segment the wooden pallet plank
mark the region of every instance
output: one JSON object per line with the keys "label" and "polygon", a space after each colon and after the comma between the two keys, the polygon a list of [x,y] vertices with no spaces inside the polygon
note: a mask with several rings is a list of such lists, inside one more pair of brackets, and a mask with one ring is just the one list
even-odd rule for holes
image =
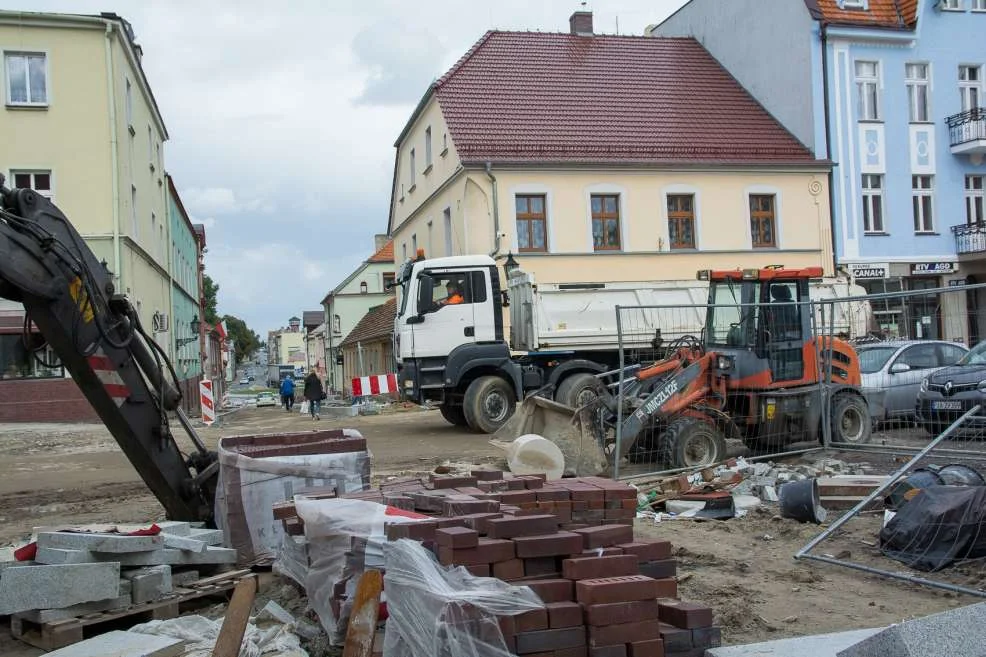
{"label": "wooden pallet plank", "polygon": [[237,585],[227,609],[214,649],[212,653],[213,657],[239,657],[242,639],[248,623],[258,588],[257,576],[250,576],[240,580]]}

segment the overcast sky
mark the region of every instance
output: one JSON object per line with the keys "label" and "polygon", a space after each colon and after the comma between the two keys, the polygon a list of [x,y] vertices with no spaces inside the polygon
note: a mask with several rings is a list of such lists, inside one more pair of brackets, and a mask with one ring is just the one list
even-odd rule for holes
{"label": "overcast sky", "polygon": [[[3,9],[81,13],[115,12],[129,20],[144,51],[144,66],[171,137],[165,146],[165,163],[193,220],[207,225],[207,271],[220,285],[219,312],[240,316],[265,339],[267,330],[285,326],[289,317],[320,308],[321,299],[373,251],[373,234],[386,232],[396,137],[429,84],[449,68],[487,29],[567,31],[569,16],[581,3],[569,0],[502,0],[482,4],[457,0],[393,0],[261,2],[257,0],[95,0],[0,0]],[[637,34],[676,10],[685,0],[598,0],[590,3],[597,32]]]}

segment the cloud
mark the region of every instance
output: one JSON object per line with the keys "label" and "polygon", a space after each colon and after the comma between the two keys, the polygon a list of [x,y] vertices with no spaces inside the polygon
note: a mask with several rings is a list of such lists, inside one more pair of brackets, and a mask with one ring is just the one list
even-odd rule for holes
{"label": "cloud", "polygon": [[268,213],[273,210],[272,202],[259,198],[255,198],[240,202],[232,189],[223,187],[197,188],[192,187],[181,193],[184,204],[190,208],[192,212],[206,214],[231,214],[239,212],[263,212]]}
{"label": "cloud", "polygon": [[380,21],[363,29],[354,37],[351,47],[359,65],[367,71],[367,78],[362,92],[354,101],[361,105],[402,105],[416,103],[422,96],[431,80],[438,75],[446,51],[438,37],[426,29],[409,27],[405,22],[391,21]]}

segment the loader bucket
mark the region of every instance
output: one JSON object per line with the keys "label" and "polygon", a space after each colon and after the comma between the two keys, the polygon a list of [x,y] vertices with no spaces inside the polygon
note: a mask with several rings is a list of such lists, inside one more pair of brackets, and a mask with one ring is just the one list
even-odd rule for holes
{"label": "loader bucket", "polygon": [[564,476],[592,476],[602,474],[607,470],[608,461],[593,430],[593,413],[587,409],[576,410],[562,404],[541,397],[531,396],[519,405],[510,419],[494,435],[501,441],[510,442],[525,434],[537,434],[556,444],[565,457]]}

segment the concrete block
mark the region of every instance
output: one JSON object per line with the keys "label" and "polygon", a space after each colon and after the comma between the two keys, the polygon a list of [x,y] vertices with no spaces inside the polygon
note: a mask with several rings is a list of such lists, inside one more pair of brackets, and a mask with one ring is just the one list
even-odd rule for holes
{"label": "concrete block", "polygon": [[163,534],[165,547],[179,549],[194,552],[204,552],[208,546],[206,542],[186,537],[167,534]]}
{"label": "concrete block", "polygon": [[155,523],[160,529],[162,533],[177,536],[182,536],[186,537],[190,534],[192,527],[189,522],[181,521],[164,521]]}
{"label": "concrete block", "polygon": [[185,641],[170,637],[122,631],[112,631],[46,654],[48,657],[177,657],[185,653]]}
{"label": "concrete block", "polygon": [[208,546],[220,546],[224,544],[225,538],[223,531],[218,529],[193,529],[189,532],[189,538],[199,541],[205,542]]}
{"label": "concrete block", "polygon": [[129,590],[124,594],[121,589],[121,595],[116,598],[100,601],[84,603],[60,609],[32,610],[16,614],[17,617],[36,623],[46,623],[64,620],[87,614],[123,609],[131,605],[131,597]]}
{"label": "concrete block", "polygon": [[96,534],[61,532],[43,532],[38,535],[38,547],[80,550],[87,550],[91,552],[112,553],[130,553],[157,550],[164,546],[163,536],[133,536],[106,534]]}
{"label": "concrete block", "polygon": [[161,565],[123,572],[123,577],[131,582],[131,597],[134,604],[138,604],[155,601],[172,592],[173,588],[171,576],[171,567],[167,565]]}
{"label": "concrete block", "polygon": [[763,501],[772,502],[778,502],[779,498],[778,494],[774,486],[763,486],[760,490],[760,497]]}
{"label": "concrete block", "polygon": [[58,564],[70,564],[93,563],[99,561],[91,553],[85,550],[79,550],[39,547],[37,551],[36,561],[41,564],[57,565]]}
{"label": "concrete block", "polygon": [[111,555],[100,553],[94,553],[97,559],[101,561],[115,561],[126,567],[162,565],[170,565],[233,564],[237,561],[237,551],[233,549],[213,547],[209,546],[206,551],[198,553],[169,548],[147,552]]}
{"label": "concrete block", "polygon": [[132,589],[130,580],[121,577],[120,584],[120,596],[125,595],[130,596]]}
{"label": "concrete block", "polygon": [[102,563],[28,566],[6,568],[0,576],[0,616],[36,609],[62,608],[81,603],[119,597],[120,564],[113,562]]}
{"label": "concrete block", "polygon": [[982,657],[984,653],[983,646],[986,642],[986,601],[916,619],[894,625],[839,652],[837,657],[922,657],[928,655],[947,655],[951,657]]}
{"label": "concrete block", "polygon": [[200,577],[199,571],[195,570],[185,570],[187,571],[172,572],[172,586],[176,588],[186,586],[197,581]]}
{"label": "concrete block", "polygon": [[879,632],[884,628],[875,628],[837,633],[805,636],[753,644],[723,647],[706,650],[705,657],[807,657],[837,657],[840,650],[847,648],[870,636]]}

